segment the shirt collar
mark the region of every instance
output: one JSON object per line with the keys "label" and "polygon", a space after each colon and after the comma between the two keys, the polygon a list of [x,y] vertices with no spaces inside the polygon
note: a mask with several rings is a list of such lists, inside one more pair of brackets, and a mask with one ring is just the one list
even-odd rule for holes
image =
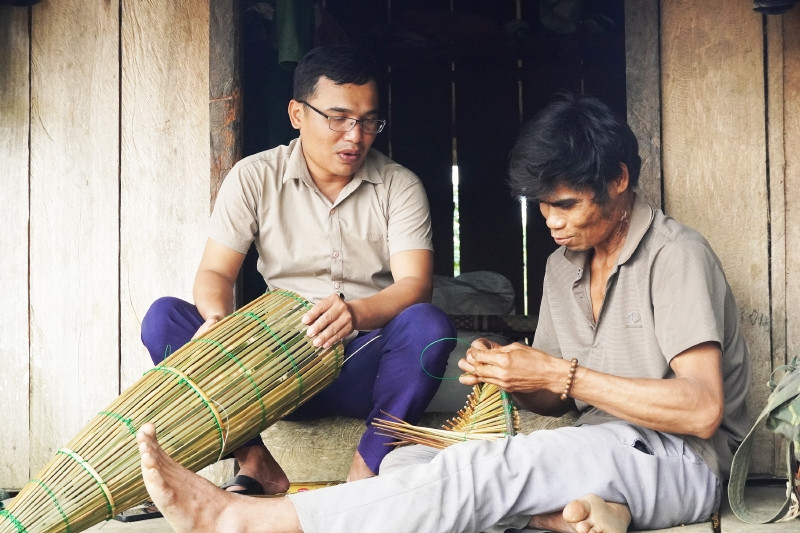
{"label": "shirt collar", "polygon": [[[628,261],[635,251],[649,228],[654,218],[655,212],[652,207],[643,200],[637,195],[635,195],[628,231],[616,265],[621,265]],[[589,255],[588,251],[584,251],[576,252],[565,249],[564,254],[566,259],[580,268],[585,268]]]}
{"label": "shirt collar", "polygon": [[618,264],[623,264],[629,260],[638,247],[641,241],[652,223],[655,213],[654,209],[636,194],[633,207],[628,231],[623,248],[618,259]]}
{"label": "shirt collar", "polygon": [[[302,148],[301,138],[299,137],[289,143],[290,154],[287,165],[287,169],[282,178],[284,183],[291,179],[298,179],[303,181],[310,186],[315,187],[314,183],[310,175],[306,161],[303,155]],[[374,160],[374,154],[371,148],[362,165],[356,172],[353,178],[347,187],[354,189],[363,181],[374,183],[382,183],[383,179],[376,167]]]}

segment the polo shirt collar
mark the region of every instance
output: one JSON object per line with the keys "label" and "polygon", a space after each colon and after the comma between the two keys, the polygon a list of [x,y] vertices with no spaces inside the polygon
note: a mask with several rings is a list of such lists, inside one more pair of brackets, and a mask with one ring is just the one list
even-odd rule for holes
{"label": "polo shirt collar", "polygon": [[[628,261],[635,251],[652,223],[655,213],[652,207],[649,205],[637,195],[635,195],[628,232],[617,262],[618,266]],[[575,252],[565,249],[564,253],[566,259],[580,268],[585,268],[589,255],[588,251]]]}
{"label": "polo shirt collar", "polygon": [[628,232],[617,262],[620,265],[628,261],[635,252],[644,236],[651,225],[656,211],[636,194],[634,201]]}
{"label": "polo shirt collar", "polygon": [[[288,161],[287,170],[284,174],[282,180],[284,183],[291,179],[300,179],[310,186],[316,187],[309,173],[307,164],[302,151],[302,142],[300,136],[289,143],[289,147],[291,151]],[[346,188],[353,190],[363,181],[374,183],[382,183],[383,180],[374,163],[372,155],[372,148],[362,164]]]}

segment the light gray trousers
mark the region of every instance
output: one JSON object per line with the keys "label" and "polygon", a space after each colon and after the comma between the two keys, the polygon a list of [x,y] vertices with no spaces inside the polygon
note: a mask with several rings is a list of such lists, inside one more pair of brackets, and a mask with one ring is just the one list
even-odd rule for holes
{"label": "light gray trousers", "polygon": [[350,533],[357,531],[428,533],[482,532],[498,524],[501,528],[524,528],[531,515],[562,510],[570,501],[590,493],[595,494],[607,501],[627,504],[632,514],[632,529],[657,529],[706,520],[719,506],[720,484],[717,478],[695,453],[678,438],[621,422],[610,422],[605,424],[544,430],[491,442],[468,441],[440,451],[422,446],[403,447],[390,453],[384,461],[378,477],[290,496],[306,533]]}

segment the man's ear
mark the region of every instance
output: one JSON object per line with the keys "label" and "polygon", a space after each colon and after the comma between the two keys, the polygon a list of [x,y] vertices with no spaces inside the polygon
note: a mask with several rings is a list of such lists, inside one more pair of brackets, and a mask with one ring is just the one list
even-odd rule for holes
{"label": "man's ear", "polygon": [[299,130],[302,124],[303,114],[303,104],[294,99],[290,99],[288,106],[288,112],[290,121],[294,129]]}
{"label": "man's ear", "polygon": [[626,164],[620,162],[620,172],[618,176],[611,181],[611,186],[615,191],[617,195],[624,193],[629,187],[629,172]]}

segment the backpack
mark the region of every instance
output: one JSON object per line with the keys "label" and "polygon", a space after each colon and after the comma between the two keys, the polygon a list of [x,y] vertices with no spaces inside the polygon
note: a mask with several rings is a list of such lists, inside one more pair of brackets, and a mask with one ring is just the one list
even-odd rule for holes
{"label": "backpack", "polygon": [[[797,355],[787,364],[774,369],[767,386],[772,390],[765,407],[734,455],[728,487],[728,497],[730,506],[735,515],[745,523],[771,523],[785,517],[791,506],[793,497],[798,498],[798,486],[796,479],[800,457],[800,372]],[[787,483],[786,500],[777,512],[758,515],[747,509],[744,500],[744,489],[750,462],[750,455],[755,431],[765,419],[768,429],[786,439],[786,453]],[[778,383],[774,380],[777,372],[785,372]]]}

